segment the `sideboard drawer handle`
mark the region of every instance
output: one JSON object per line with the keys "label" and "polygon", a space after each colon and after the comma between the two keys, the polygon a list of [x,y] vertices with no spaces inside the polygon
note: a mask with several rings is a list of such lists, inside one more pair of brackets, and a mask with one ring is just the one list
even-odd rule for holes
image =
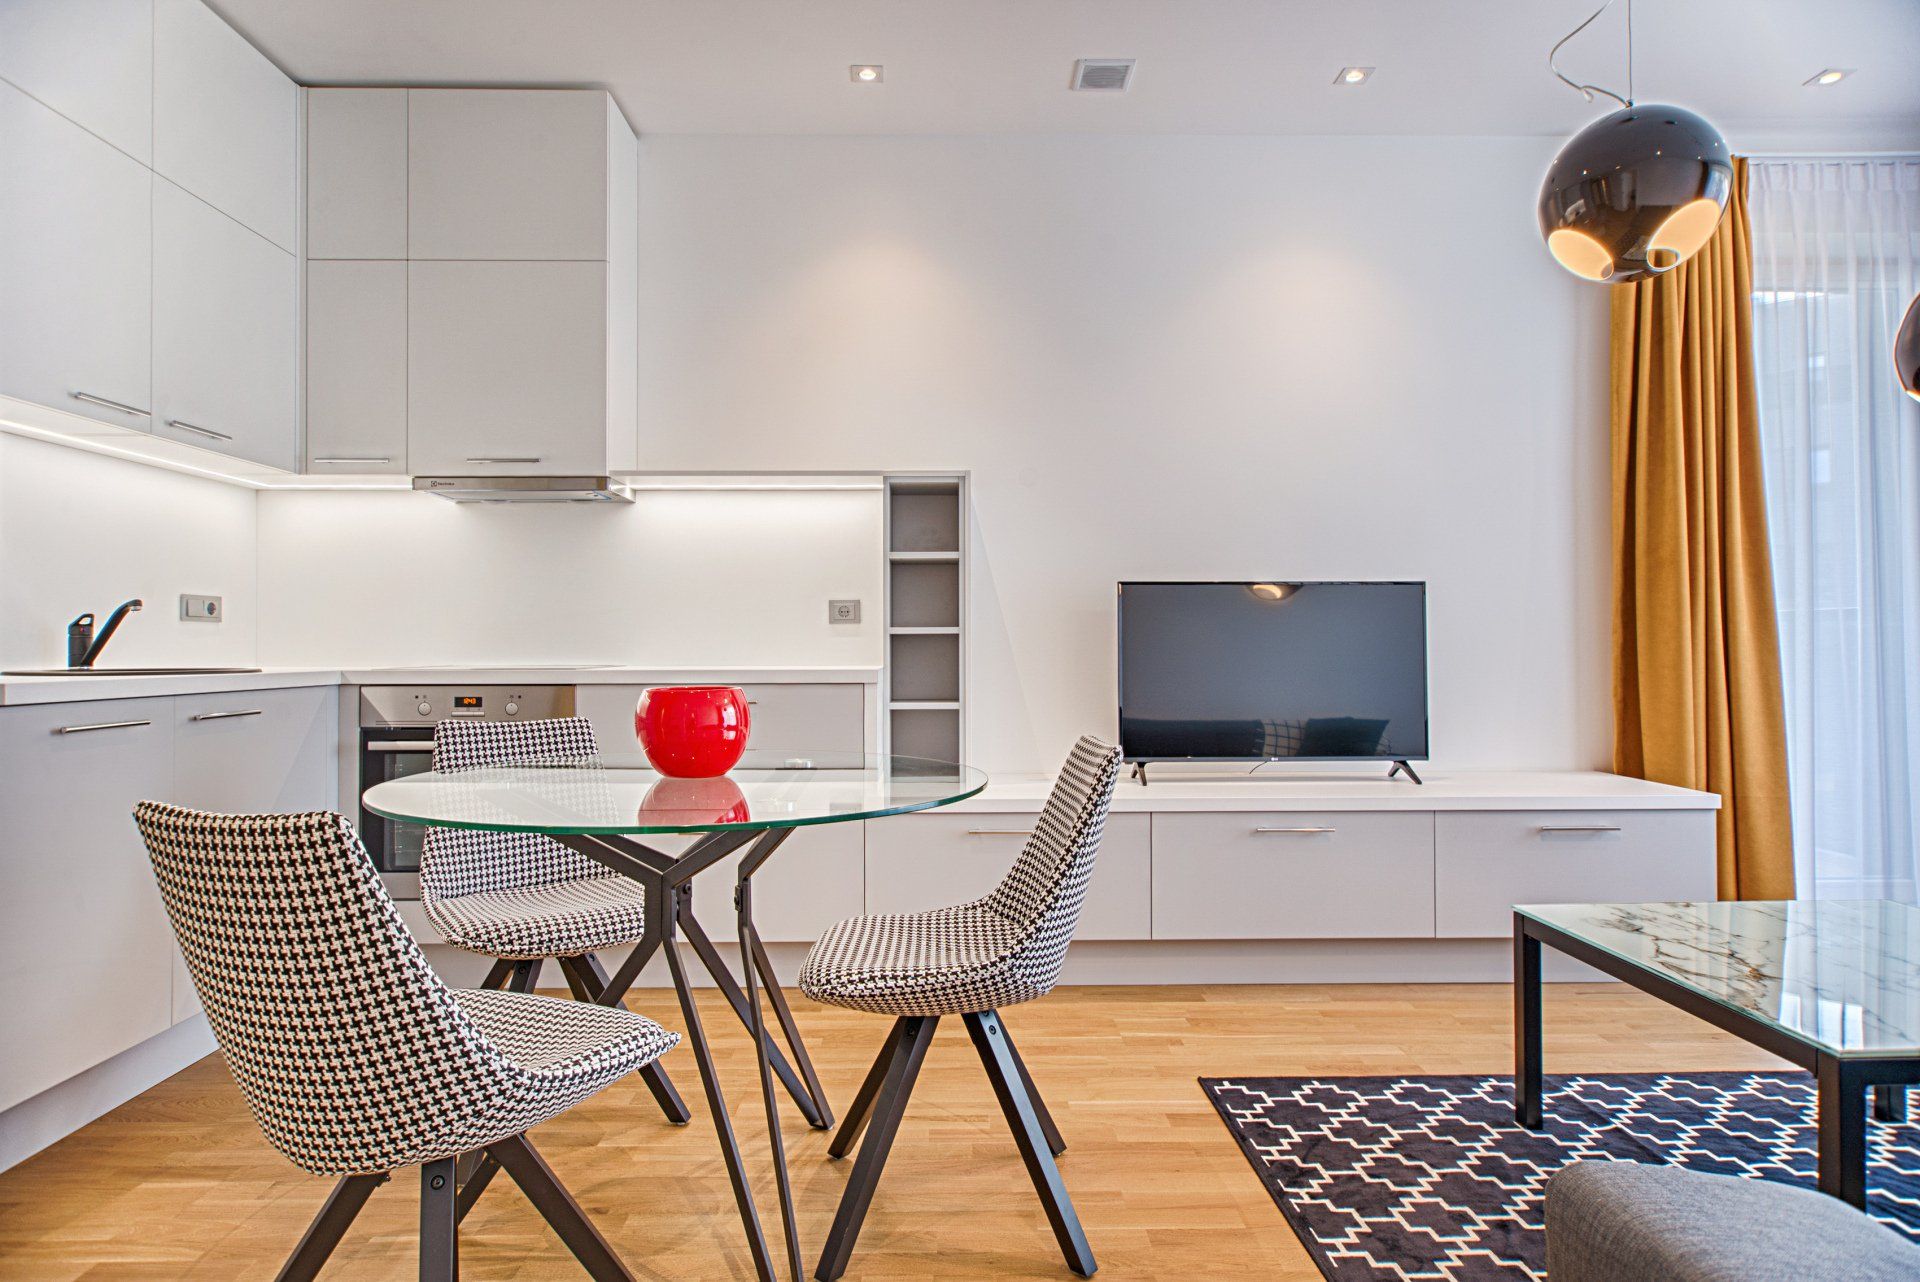
{"label": "sideboard drawer handle", "polygon": [[1338,829],[1328,826],[1298,826],[1294,827],[1260,826],[1253,829],[1254,834],[1296,834],[1305,835],[1334,834]]}
{"label": "sideboard drawer handle", "polygon": [[1002,829],[969,829],[966,835],[975,836],[1007,836],[1028,837],[1032,836],[1032,830]]}
{"label": "sideboard drawer handle", "polygon": [[1620,825],[1592,824],[1583,825],[1543,825],[1537,830],[1542,834],[1603,833],[1616,833],[1622,831]]}
{"label": "sideboard drawer handle", "polygon": [[226,719],[257,716],[264,715],[264,709],[255,708],[251,709],[200,713],[193,714],[190,719],[195,722],[212,721]]}
{"label": "sideboard drawer handle", "polygon": [[57,727],[54,732],[61,735],[125,728],[147,727],[153,724],[150,720],[130,720],[124,721]]}

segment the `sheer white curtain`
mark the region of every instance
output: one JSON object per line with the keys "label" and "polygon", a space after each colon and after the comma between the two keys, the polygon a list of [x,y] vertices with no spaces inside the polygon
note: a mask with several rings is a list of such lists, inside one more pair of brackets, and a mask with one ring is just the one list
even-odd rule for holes
{"label": "sheer white curtain", "polygon": [[1890,357],[1893,335],[1920,282],[1920,156],[1905,158],[1751,161],[1748,202],[1753,236],[1756,369],[1784,672],[1797,882],[1801,896],[1914,899],[1920,886],[1920,407],[1900,392]]}

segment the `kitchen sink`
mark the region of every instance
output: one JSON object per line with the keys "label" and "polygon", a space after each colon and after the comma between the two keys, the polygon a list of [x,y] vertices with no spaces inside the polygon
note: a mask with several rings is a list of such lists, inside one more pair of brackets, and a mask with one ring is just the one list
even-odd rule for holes
{"label": "kitchen sink", "polygon": [[0,673],[5,676],[142,676],[255,673],[263,670],[256,667],[121,667],[117,668],[58,668],[27,670],[8,670]]}

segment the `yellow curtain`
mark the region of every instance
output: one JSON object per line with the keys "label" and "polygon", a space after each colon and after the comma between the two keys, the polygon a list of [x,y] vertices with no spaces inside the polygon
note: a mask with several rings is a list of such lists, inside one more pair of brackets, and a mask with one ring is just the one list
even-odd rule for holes
{"label": "yellow curtain", "polygon": [[1615,769],[1619,773],[1718,793],[1724,803],[1718,817],[1719,894],[1724,899],[1792,898],[1793,874],[1781,674],[1763,494],[1752,347],[1750,234],[1746,203],[1746,162],[1736,158],[1732,196],[1716,233],[1694,257],[1661,276],[1613,288],[1611,321],[1614,610]]}

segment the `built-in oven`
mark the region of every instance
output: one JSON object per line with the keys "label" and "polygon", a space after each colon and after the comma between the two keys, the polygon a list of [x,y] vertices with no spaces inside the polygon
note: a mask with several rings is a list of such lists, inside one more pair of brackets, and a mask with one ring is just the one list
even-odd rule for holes
{"label": "built-in oven", "polygon": [[[360,695],[357,796],[376,784],[429,770],[435,725],[443,719],[456,718],[509,722],[572,716],[576,710],[574,686],[363,686]],[[361,807],[360,832],[389,892],[397,899],[418,899],[420,852],[426,829],[420,825],[391,822]]]}

